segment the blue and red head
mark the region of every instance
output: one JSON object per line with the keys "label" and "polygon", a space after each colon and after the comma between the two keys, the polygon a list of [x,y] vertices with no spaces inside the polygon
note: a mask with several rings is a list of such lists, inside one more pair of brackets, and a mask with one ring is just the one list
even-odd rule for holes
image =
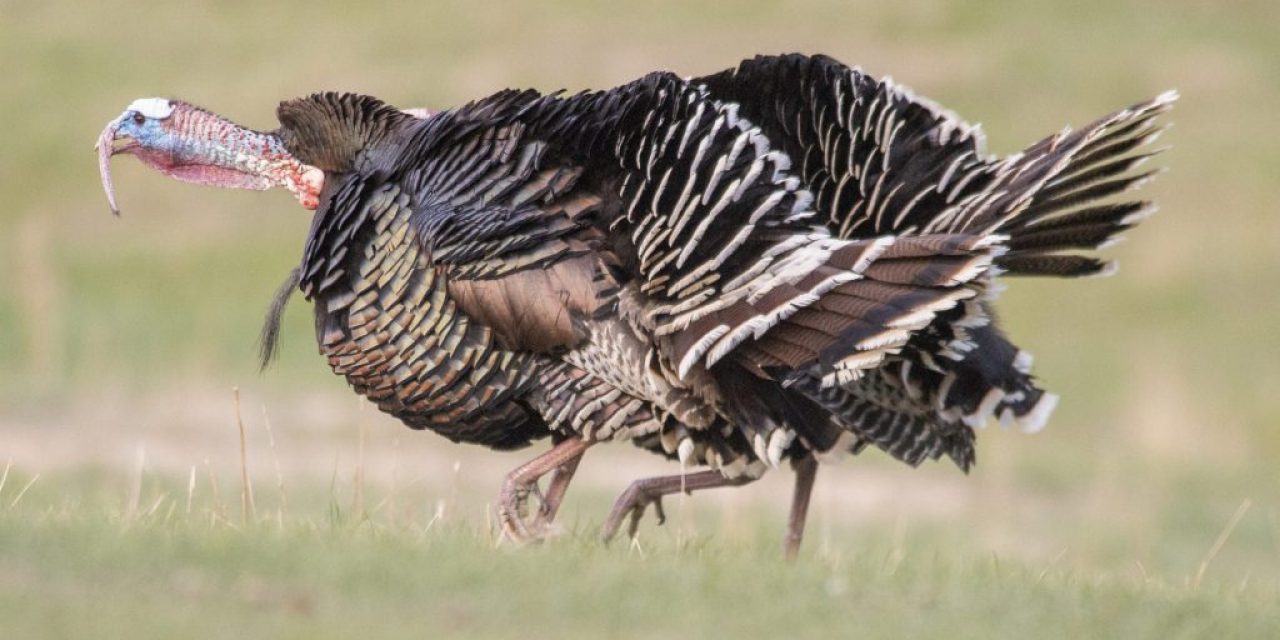
{"label": "blue and red head", "polygon": [[142,98],[131,103],[121,115],[107,124],[96,145],[103,184],[113,213],[118,214],[109,168],[111,156],[124,153],[134,155],[150,167],[179,180],[214,186],[262,190],[281,185],[291,191],[305,208],[316,209],[324,179],[323,172],[298,161],[287,150],[277,135],[250,130],[186,102],[161,98]]}

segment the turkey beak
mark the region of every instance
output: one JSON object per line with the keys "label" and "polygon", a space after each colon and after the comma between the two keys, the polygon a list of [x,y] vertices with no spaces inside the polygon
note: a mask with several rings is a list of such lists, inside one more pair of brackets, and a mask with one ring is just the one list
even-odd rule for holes
{"label": "turkey beak", "polygon": [[[110,122],[100,135],[95,146],[98,153],[98,161],[102,184],[112,213],[118,217],[120,212],[116,203],[113,185],[110,170],[110,158],[117,153],[127,151],[131,145],[117,147],[116,143],[123,137],[118,135],[119,119]],[[133,143],[131,138],[123,136],[128,142]]]}

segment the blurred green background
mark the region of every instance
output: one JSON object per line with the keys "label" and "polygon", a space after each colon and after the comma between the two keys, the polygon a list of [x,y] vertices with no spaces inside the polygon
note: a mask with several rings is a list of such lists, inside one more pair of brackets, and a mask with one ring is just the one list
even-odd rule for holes
{"label": "blurred green background", "polygon": [[[253,127],[272,128],[277,101],[330,88],[370,93],[400,106],[448,107],[508,87],[576,90],[614,86],[659,68],[691,76],[719,70],[757,53],[822,52],[894,79],[984,125],[990,152],[1011,153],[1045,135],[1171,88],[1182,92],[1159,164],[1170,170],[1142,193],[1162,209],[1108,254],[1121,262],[1120,274],[1105,280],[1014,282],[999,304],[1011,336],[1036,355],[1037,374],[1063,399],[1047,431],[1032,437],[993,428],[979,435],[979,464],[969,478],[941,463],[908,470],[875,453],[824,470],[819,478],[809,549],[815,553],[852,540],[921,540],[920,544],[1111,576],[1184,584],[1205,566],[1204,579],[1231,586],[1280,580],[1280,343],[1275,324],[1280,315],[1280,143],[1280,4],[1273,0],[1209,1],[851,2],[444,3],[180,2],[2,2],[0,9],[0,118],[6,125],[0,160],[0,433],[0,461],[32,484],[29,509],[96,497],[125,505],[139,476],[183,485],[194,469],[223,481],[223,500],[234,504],[239,461],[231,387],[240,387],[250,442],[250,470],[262,493],[281,478],[300,493],[399,495],[423,521],[449,496],[458,520],[480,528],[502,473],[535,453],[494,454],[407,430],[359,401],[316,355],[308,311],[296,302],[286,319],[281,360],[267,374],[257,372],[255,340],[271,293],[298,258],[310,218],[285,194],[205,190],[167,180],[124,158],[113,164],[122,220],[108,215],[91,146],[102,126],[137,96],[178,96]],[[682,501],[674,522],[648,536],[699,535],[725,541],[767,525],[781,532],[791,474],[777,472],[755,487]],[[676,470],[624,445],[589,454],[563,516],[588,530],[599,523],[608,499],[634,477]]]}

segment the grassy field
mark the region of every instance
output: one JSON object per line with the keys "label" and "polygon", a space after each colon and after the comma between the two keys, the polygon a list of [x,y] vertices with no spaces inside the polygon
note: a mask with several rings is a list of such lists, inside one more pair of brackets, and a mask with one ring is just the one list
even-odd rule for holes
{"label": "grassy field", "polygon": [[1199,574],[1175,583],[1146,573],[1081,571],[1062,561],[1066,550],[1048,562],[1022,562],[997,553],[979,554],[942,532],[864,533],[822,543],[791,566],[781,560],[776,532],[754,524],[729,528],[730,533],[702,533],[686,512],[662,532],[608,548],[595,541],[595,527],[577,523],[540,548],[513,549],[475,521],[456,521],[444,504],[428,518],[404,518],[382,504],[366,510],[331,492],[326,503],[263,506],[247,517],[238,498],[223,503],[202,486],[199,492],[153,486],[131,489],[123,504],[102,495],[66,497],[86,486],[83,478],[66,487],[42,485],[6,493],[0,517],[0,615],[8,637],[391,638],[406,637],[537,638],[774,637],[780,629],[797,638],[866,637],[1039,637],[1264,638],[1280,634],[1276,583],[1264,580],[1228,584]]}
{"label": "grassy field", "polygon": [[[796,636],[969,637],[1271,637],[1280,618],[1280,357],[1279,145],[1273,132],[1280,100],[1280,4],[1273,2],[965,2],[644,3],[618,7],[567,1],[502,7],[475,3],[81,3],[0,1],[0,116],[8,125],[0,162],[0,453],[0,638],[369,636],[562,637]],[[598,545],[593,539],[610,499],[634,478],[676,470],[623,445],[591,452],[564,509],[567,534],[543,547],[519,551],[495,545],[485,512],[502,475],[535,452],[492,454],[411,432],[360,403],[316,356],[308,315],[300,305],[287,314],[281,362],[266,375],[256,372],[254,339],[271,293],[297,259],[309,221],[286,194],[204,190],[167,181],[126,160],[114,166],[123,219],[109,217],[90,147],[104,123],[137,96],[178,95],[250,125],[271,128],[276,101],[321,89],[363,90],[403,106],[449,106],[507,87],[574,90],[617,85],[658,67],[698,75],[758,53],[794,50],[829,54],[893,78],[983,124],[993,152],[1010,153],[1046,134],[1173,87],[1183,93],[1160,165],[1170,168],[1148,191],[1162,211],[1109,253],[1123,265],[1117,278],[1079,282],[1014,282],[999,306],[1012,336],[1037,356],[1037,374],[1064,398],[1048,430],[1034,437],[994,430],[980,434],[979,465],[969,477],[941,464],[908,470],[875,453],[821,471],[808,544],[797,567],[783,567],[777,553],[790,476],[778,472],[752,487],[676,501],[667,527],[645,526],[638,547]],[[232,387],[239,386],[258,511],[246,522],[240,513],[240,459]]]}

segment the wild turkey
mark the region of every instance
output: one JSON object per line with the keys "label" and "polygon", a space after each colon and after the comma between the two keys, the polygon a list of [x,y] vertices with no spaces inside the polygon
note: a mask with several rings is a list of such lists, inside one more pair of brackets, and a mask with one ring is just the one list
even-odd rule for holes
{"label": "wild turkey", "polygon": [[[909,462],[948,453],[965,467],[972,462],[972,424],[989,410],[1026,418],[1045,405],[1017,353],[984,318],[996,262],[1014,272],[1078,275],[1101,268],[1093,259],[1057,256],[1061,248],[1094,247],[1132,224],[1139,207],[1079,207],[1132,185],[1131,167],[1114,163],[1151,138],[1148,122],[1172,100],[1166,96],[1001,162],[981,157],[974,132],[926,104],[826,58],[791,57],[750,60],[737,70],[691,82],[659,72],[618,88],[566,97],[511,90],[421,119],[367,96],[327,93],[282,103],[276,132],[252,132],[182,101],[139,99],[105,128],[98,145],[104,184],[115,210],[108,169],[110,156],[125,151],[178,180],[241,188],[285,187],[316,212],[299,268],[272,309],[274,318],[295,284],[314,305],[320,353],[362,394],[413,428],[429,428],[455,440],[508,449],[551,435],[557,445],[506,477],[498,506],[505,531],[517,540],[536,537],[553,516],[581,454],[594,442],[624,438],[710,471],[638,482],[619,500],[606,526],[607,536],[665,493],[747,482],[788,459],[800,470],[787,549],[798,547],[817,454],[876,444]],[[555,476],[532,523],[524,513],[527,494],[552,470]]]}

